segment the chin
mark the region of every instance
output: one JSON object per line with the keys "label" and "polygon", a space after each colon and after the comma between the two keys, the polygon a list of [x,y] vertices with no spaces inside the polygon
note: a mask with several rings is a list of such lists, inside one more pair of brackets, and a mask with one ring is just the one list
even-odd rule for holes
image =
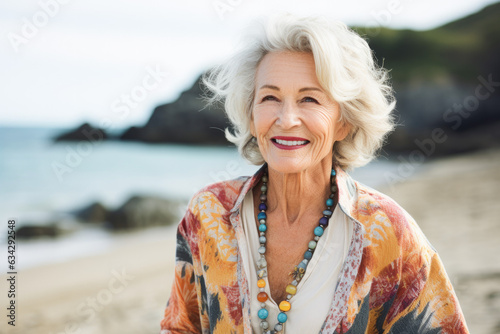
{"label": "chin", "polygon": [[272,169],[280,173],[290,173],[290,174],[302,172],[312,166],[310,163],[296,157],[270,157],[269,159],[265,159],[270,169]]}

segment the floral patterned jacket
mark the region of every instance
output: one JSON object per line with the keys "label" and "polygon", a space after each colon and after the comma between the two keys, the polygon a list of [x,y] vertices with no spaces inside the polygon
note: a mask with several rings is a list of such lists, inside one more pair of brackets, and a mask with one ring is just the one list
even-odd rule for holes
{"label": "floral patterned jacket", "polygon": [[[320,333],[469,333],[455,293],[438,255],[409,214],[390,198],[353,180],[343,170],[337,170],[337,180],[339,195],[339,207],[354,223],[353,234],[349,250],[338,281],[332,303]],[[161,325],[161,334],[174,333],[252,333],[250,318],[257,312],[249,308],[250,302],[249,289],[239,250],[246,243],[240,216],[240,207],[246,193],[258,183],[263,171],[262,167],[253,177],[244,177],[211,185],[199,191],[191,200],[186,213],[178,226],[175,277],[170,296]]]}

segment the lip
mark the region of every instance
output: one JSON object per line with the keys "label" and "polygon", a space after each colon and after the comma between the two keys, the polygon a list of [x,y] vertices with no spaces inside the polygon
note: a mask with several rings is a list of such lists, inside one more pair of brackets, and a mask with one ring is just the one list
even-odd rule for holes
{"label": "lip", "polygon": [[[309,144],[309,140],[299,137],[278,136],[276,136],[271,138],[271,141],[277,148],[285,150],[294,150],[299,149],[308,145]],[[307,141],[305,144],[292,146],[284,145],[280,144],[276,142],[276,139],[290,141]]]}

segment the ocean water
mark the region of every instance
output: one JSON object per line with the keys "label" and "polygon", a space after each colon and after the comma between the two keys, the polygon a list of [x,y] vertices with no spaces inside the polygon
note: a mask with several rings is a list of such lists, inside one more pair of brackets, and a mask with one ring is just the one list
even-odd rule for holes
{"label": "ocean water", "polygon": [[[0,232],[0,246],[5,243],[7,231],[5,227],[8,218],[16,218],[18,226],[25,224],[45,224],[57,217],[62,221],[71,210],[79,209],[97,200],[110,208],[118,207],[132,195],[153,195],[188,200],[197,190],[211,183],[253,173],[259,168],[247,163],[229,143],[227,147],[210,147],[167,144],[149,144],[113,141],[89,142],[54,142],[52,138],[66,129],[48,128],[26,128],[0,127],[0,216],[2,220]],[[28,267],[50,262],[65,261],[71,258],[105,250],[112,246],[115,238],[112,233],[98,229],[85,229],[55,240],[22,241],[19,245],[20,267]],[[355,171],[352,176],[365,184],[375,187],[383,186],[385,181],[381,173],[397,169],[397,164],[386,160],[379,160]],[[57,249],[64,249],[63,254],[55,254]]]}

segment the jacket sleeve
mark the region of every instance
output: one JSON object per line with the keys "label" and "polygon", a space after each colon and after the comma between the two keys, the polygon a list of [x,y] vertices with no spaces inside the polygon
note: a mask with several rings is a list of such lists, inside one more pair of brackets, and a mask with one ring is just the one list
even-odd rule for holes
{"label": "jacket sleeve", "polygon": [[392,317],[394,320],[386,330],[390,333],[445,333],[462,334],[469,333],[464,317],[454,290],[442,263],[437,253],[433,252],[429,256],[429,261],[419,270],[412,273],[408,279],[403,279],[399,290],[389,313],[390,318],[393,311]]}
{"label": "jacket sleeve", "polygon": [[193,257],[187,236],[189,218],[189,209],[187,214],[181,221],[177,230],[177,236],[176,255],[174,279],[169,300],[166,307],[163,320],[161,322],[161,334],[194,333],[201,333],[201,323],[196,284],[196,277],[193,264]]}

